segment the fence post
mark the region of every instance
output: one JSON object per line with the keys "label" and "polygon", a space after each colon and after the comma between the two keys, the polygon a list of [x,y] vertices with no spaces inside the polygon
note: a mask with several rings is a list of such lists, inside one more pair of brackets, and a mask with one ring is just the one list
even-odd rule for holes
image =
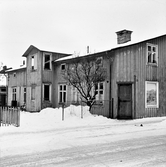
{"label": "fence post", "polygon": [[81,117],[83,120],[83,111],[82,100],[81,103]]}
{"label": "fence post", "polygon": [[65,104],[63,103],[61,103],[62,107],[62,122],[64,119],[64,108]]}

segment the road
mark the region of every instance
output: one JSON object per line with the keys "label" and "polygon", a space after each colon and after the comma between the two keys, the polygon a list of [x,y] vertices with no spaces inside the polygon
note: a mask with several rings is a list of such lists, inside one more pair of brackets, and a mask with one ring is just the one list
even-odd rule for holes
{"label": "road", "polygon": [[[154,128],[154,125],[150,128],[140,130],[141,127],[135,127],[136,129],[130,132],[130,130],[126,131],[124,130],[124,133],[115,133],[118,127],[114,127],[114,131],[110,130],[110,127],[104,125],[99,127],[91,127],[91,129],[83,127],[75,128],[71,128],[60,130],[44,132],[19,134],[12,135],[13,139],[12,141],[16,143],[14,147],[10,147],[5,150],[1,156],[0,166],[2,167],[13,166],[11,167],[22,166],[24,167],[29,166],[39,166],[72,167],[110,167],[114,166],[131,167],[129,166],[138,167],[147,167],[166,166],[166,133],[165,128]],[[16,142],[21,137],[22,142],[27,139],[28,143],[25,143],[21,145]],[[125,129],[132,127],[126,125],[124,128]],[[102,133],[103,128],[106,133]],[[9,135],[5,138],[9,140]],[[39,141],[36,143],[34,142]]]}

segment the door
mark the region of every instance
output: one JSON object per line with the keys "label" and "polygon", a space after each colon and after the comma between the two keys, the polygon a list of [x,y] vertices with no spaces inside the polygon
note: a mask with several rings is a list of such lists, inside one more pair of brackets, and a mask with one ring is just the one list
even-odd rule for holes
{"label": "door", "polygon": [[121,119],[131,119],[132,117],[132,84],[119,84],[118,89],[118,118]]}

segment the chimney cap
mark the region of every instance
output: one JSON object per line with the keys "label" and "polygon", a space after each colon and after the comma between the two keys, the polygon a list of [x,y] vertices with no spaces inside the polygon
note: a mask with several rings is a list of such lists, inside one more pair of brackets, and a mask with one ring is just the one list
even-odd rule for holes
{"label": "chimney cap", "polygon": [[119,35],[123,35],[124,33],[127,34],[131,34],[133,31],[128,30],[124,29],[125,30],[117,31],[116,34]]}

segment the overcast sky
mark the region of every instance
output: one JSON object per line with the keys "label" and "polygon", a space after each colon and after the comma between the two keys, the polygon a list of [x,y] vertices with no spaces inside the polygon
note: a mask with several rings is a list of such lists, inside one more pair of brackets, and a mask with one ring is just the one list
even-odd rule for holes
{"label": "overcast sky", "polygon": [[111,49],[116,43],[116,36],[115,32],[125,29],[133,31],[132,36],[132,40],[144,40],[161,35],[166,34],[166,0],[0,0],[0,62],[9,67],[18,67],[21,63],[23,54],[30,45],[33,45],[40,49],[45,50],[65,53],[82,52],[86,52],[86,47],[90,45],[90,52],[96,52]]}

